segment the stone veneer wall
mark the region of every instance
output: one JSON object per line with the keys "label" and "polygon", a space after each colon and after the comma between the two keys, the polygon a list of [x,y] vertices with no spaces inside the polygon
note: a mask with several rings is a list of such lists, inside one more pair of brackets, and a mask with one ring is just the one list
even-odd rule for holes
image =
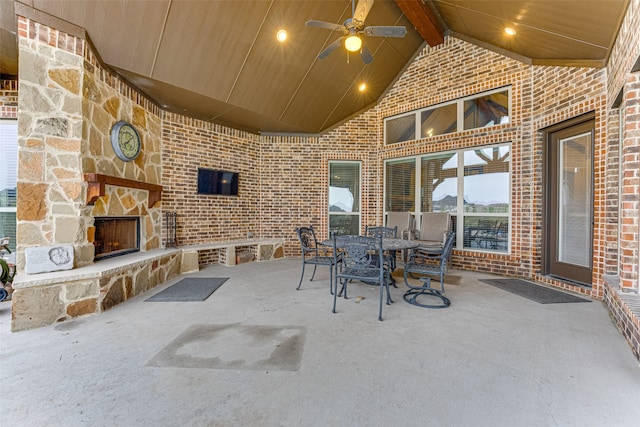
{"label": "stone veneer wall", "polygon": [[[83,114],[82,167],[83,173],[94,173],[117,177],[157,185],[161,185],[162,165],[161,151],[162,125],[160,109],[102,66],[92,49],[87,49],[83,78]],[[160,248],[162,244],[162,210],[159,202],[154,206],[148,206],[148,191],[106,185],[106,195],[97,200],[94,206],[87,206],[84,214],[88,225],[87,239],[92,243],[94,234],[93,218],[97,216],[118,216],[127,215],[140,217],[140,244],[142,252]],[[134,125],[141,137],[142,148],[140,154],[134,161],[124,162],[115,156],[110,139],[110,129],[118,120],[126,120]]]}
{"label": "stone veneer wall", "polygon": [[24,250],[31,246],[45,246],[54,243],[73,244],[77,266],[93,262],[93,247],[86,239],[86,222],[83,214],[84,202],[83,179],[81,167],[83,114],[82,109],[82,88],[84,40],[55,31],[37,23],[21,18],[18,25],[19,33],[19,79],[18,144],[19,148],[17,226],[17,265],[19,273],[24,267]]}
{"label": "stone veneer wall", "polygon": [[[20,89],[18,93],[18,194],[18,275],[15,280],[12,307],[12,331],[40,326],[86,314],[97,313],[180,274],[182,257],[178,251],[152,252],[161,246],[162,215],[160,203],[148,207],[147,191],[106,185],[106,194],[98,199],[95,205],[87,205],[84,173],[96,173],[153,184],[161,184],[161,121],[159,108],[130,87],[101,65],[81,30],[71,35],[24,17],[19,17]],[[150,251],[149,255],[132,254],[114,263],[107,260],[94,264],[93,217],[105,215],[133,215],[141,217],[141,251]],[[75,269],[69,272],[27,276],[23,272],[25,247],[68,243],[74,245]],[[132,121],[142,136],[142,153],[134,162],[125,163],[116,158],[110,143],[110,129],[117,120]]]}
{"label": "stone veneer wall", "polygon": [[[161,121],[158,108],[102,66],[85,40],[56,30],[20,16],[19,23],[20,75],[19,119],[18,214],[18,271],[24,268],[24,248],[66,243],[74,245],[76,267],[92,264],[94,256],[93,237],[93,218],[97,215],[140,215],[142,220],[141,249],[147,251],[161,246],[162,213],[159,206],[149,206],[139,190],[107,186],[107,193],[95,206],[87,205],[84,173],[96,173],[159,185],[161,177]],[[110,129],[117,120],[127,120],[134,124],[142,136],[142,154],[134,162],[123,162],[115,156],[110,141]]]}

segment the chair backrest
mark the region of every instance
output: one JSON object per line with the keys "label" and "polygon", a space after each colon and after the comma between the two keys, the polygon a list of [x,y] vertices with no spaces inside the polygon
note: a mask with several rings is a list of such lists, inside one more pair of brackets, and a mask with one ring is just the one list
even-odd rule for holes
{"label": "chair backrest", "polygon": [[316,236],[312,224],[308,227],[300,227],[295,229],[302,248],[302,255],[309,251],[315,251],[318,245]]}
{"label": "chair backrest", "polygon": [[454,244],[455,238],[455,233],[451,231],[448,231],[445,236],[445,240],[443,246],[442,253],[442,257],[444,262],[448,261],[450,259]]}
{"label": "chair backrest", "polygon": [[343,265],[343,272],[351,271],[354,276],[358,276],[360,271],[373,269],[380,270],[380,278],[383,274],[384,265],[382,245],[382,235],[372,237],[362,236],[343,235],[334,237],[334,253],[340,252]]}
{"label": "chair backrest", "polygon": [[387,212],[386,225],[388,227],[397,227],[398,235],[402,238],[408,237],[410,232],[414,229],[413,222],[413,217],[410,212]]}
{"label": "chair backrest", "polygon": [[372,237],[382,236],[384,238],[397,238],[397,227],[388,227],[376,226],[372,227],[366,226],[365,229],[365,236]]}
{"label": "chair backrest", "polygon": [[451,215],[447,212],[426,212],[421,214],[420,236],[420,240],[433,241],[445,243],[447,235],[451,228]]}

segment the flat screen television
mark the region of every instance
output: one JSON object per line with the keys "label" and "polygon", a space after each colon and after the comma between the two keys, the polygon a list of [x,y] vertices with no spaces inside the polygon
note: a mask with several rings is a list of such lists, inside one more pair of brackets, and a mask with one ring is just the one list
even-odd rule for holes
{"label": "flat screen television", "polygon": [[236,172],[198,168],[198,194],[218,195],[237,196],[238,194],[238,173]]}

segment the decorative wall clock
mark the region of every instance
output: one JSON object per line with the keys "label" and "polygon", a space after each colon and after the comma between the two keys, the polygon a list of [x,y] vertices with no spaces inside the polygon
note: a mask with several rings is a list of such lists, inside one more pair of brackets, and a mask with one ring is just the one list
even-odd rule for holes
{"label": "decorative wall clock", "polygon": [[141,149],[141,138],[134,126],[126,121],[118,121],[113,126],[111,130],[111,143],[114,151],[117,157],[126,162],[136,159],[140,153]]}

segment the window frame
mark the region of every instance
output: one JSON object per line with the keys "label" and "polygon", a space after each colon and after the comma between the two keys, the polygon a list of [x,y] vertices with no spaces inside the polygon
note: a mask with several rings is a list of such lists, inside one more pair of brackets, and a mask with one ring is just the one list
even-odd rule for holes
{"label": "window frame", "polygon": [[[360,234],[362,227],[362,206],[363,201],[362,186],[362,182],[363,178],[362,173],[362,162],[355,160],[339,160],[329,160],[327,170],[328,173],[327,178],[327,203],[326,207],[327,217],[327,230],[331,231],[331,218],[337,216],[357,216],[358,222],[358,234]],[[331,181],[332,165],[336,164],[340,164],[357,165],[358,173],[358,196],[359,194],[358,208],[357,212],[332,212],[330,209],[331,205],[330,194]]]}
{"label": "window frame", "polygon": [[[422,185],[422,163],[423,159],[449,154],[457,154],[457,196],[456,211],[450,213],[456,230],[464,230],[465,217],[507,218],[508,223],[507,244],[506,251],[487,248],[464,247],[464,234],[457,233],[454,249],[474,252],[506,255],[510,255],[512,250],[513,200],[512,192],[513,184],[513,144],[510,140],[499,143],[431,153],[424,153],[412,156],[386,159],[383,165],[383,208],[383,219],[387,214],[387,163],[411,159],[415,160],[415,172],[414,183],[416,190],[414,205],[414,210],[410,212],[414,218],[414,223],[419,230],[419,221],[422,208],[423,189]],[[488,149],[505,146],[509,148],[509,165],[508,212],[465,212],[464,207],[464,152],[481,149]]]}
{"label": "window frame", "polygon": [[[16,218],[16,236],[6,236],[2,235],[1,237],[10,237],[10,247],[12,251],[15,251],[17,244],[16,240],[17,238],[17,193],[16,196],[16,206],[0,207],[0,214],[5,213],[13,213]],[[17,119],[0,118],[0,124],[13,123],[15,127],[16,133],[15,132],[16,138],[15,142],[16,148],[16,158],[18,155],[18,147],[17,132],[18,124]],[[0,166],[2,168],[6,158],[4,155],[0,161]],[[16,189],[17,187],[17,157],[15,166],[16,176]]]}
{"label": "window frame", "polygon": [[[462,132],[477,129],[511,124],[513,119],[512,88],[512,84],[503,86],[468,96],[431,105],[423,108],[402,113],[383,118],[383,137],[384,145],[392,145],[415,140],[436,137],[440,135],[448,135],[452,133]],[[464,106],[465,102],[489,96],[503,91],[507,91],[507,98],[508,120],[504,123],[495,123],[489,126],[478,127],[467,129],[464,128]],[[456,131],[444,134],[440,134],[431,136],[427,135],[422,135],[422,112],[449,106],[455,103],[457,111],[457,127]],[[388,142],[387,122],[413,114],[415,122],[415,133],[416,139]]]}

